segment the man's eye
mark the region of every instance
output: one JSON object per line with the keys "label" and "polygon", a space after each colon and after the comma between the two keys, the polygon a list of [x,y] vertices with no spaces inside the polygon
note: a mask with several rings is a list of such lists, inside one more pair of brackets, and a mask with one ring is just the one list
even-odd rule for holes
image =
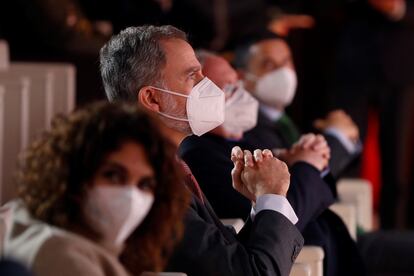
{"label": "man's eye", "polygon": [[194,80],[196,79],[196,74],[194,73],[192,73],[189,75],[189,79]]}

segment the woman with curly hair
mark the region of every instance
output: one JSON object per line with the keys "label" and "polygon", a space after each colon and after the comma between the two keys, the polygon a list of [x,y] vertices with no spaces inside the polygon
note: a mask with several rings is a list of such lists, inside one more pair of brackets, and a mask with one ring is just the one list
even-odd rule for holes
{"label": "woman with curly hair", "polygon": [[54,119],[51,129],[29,147],[22,157],[18,174],[19,194],[20,199],[6,204],[0,213],[7,230],[3,251],[4,255],[15,258],[30,267],[36,275],[139,275],[145,271],[162,271],[166,260],[182,233],[182,220],[189,202],[189,194],[184,185],[179,164],[176,163],[174,147],[161,136],[153,119],[135,107],[108,103],[99,103],[77,111],[66,117],[61,116]]}

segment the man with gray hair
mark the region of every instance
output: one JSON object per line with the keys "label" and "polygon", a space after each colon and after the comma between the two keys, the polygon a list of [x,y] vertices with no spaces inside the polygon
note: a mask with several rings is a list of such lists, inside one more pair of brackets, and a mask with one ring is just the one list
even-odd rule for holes
{"label": "man with gray hair", "polygon": [[[183,163],[189,180],[185,183],[194,196],[185,220],[185,230],[183,239],[176,249],[167,267],[171,271],[181,271],[191,275],[288,275],[292,265],[303,244],[303,238],[294,225],[297,221],[296,215],[286,198],[290,177],[286,164],[274,157],[269,150],[242,151],[239,147],[234,147],[231,156],[234,166],[232,173],[233,185],[235,189],[254,203],[251,214],[239,234],[224,226],[218,219],[201,190],[195,178]],[[143,26],[127,29],[112,38],[101,50],[101,73],[108,98],[112,101],[126,101],[139,104],[150,113],[158,114],[161,122],[159,126],[163,134],[178,147],[185,137],[192,134],[201,135],[219,126],[224,121],[224,94],[216,85],[202,75],[200,65],[183,32],[171,26]]]}

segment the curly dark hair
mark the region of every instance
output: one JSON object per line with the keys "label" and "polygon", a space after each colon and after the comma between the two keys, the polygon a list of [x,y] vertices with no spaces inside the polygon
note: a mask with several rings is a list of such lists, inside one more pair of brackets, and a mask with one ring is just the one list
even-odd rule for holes
{"label": "curly dark hair", "polygon": [[45,222],[97,240],[98,236],[87,224],[83,214],[82,209],[88,187],[86,183],[91,180],[107,156],[121,147],[123,143],[132,141],[142,146],[155,173],[156,186],[154,192],[155,201],[148,215],[137,229],[131,234],[119,259],[132,274],[137,275],[144,271],[162,271],[173,248],[183,233],[183,217],[189,204],[189,193],[184,186],[182,170],[175,157],[175,147],[161,136],[154,119],[137,107],[125,104],[97,103],[74,112],[68,116],[58,116],[53,120],[51,129],[45,132],[40,139],[33,143],[21,157],[18,174],[19,194],[34,217]]}

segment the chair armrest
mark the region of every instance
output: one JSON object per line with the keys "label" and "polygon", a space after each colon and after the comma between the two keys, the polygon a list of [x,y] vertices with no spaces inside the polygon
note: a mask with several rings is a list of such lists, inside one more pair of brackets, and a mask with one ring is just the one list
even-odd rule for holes
{"label": "chair armrest", "polygon": [[331,204],[330,209],[334,212],[342,219],[346,226],[351,236],[355,241],[356,239],[356,231],[357,227],[356,220],[356,207],[351,204],[340,203],[336,203],[332,205]]}
{"label": "chair armrest", "polygon": [[294,263],[294,264],[290,273],[289,276],[312,276],[311,269],[310,265],[303,263]]}
{"label": "chair armrest", "polygon": [[354,178],[356,179],[346,178],[340,180],[337,185],[338,195],[341,203],[346,203],[353,204],[356,208],[356,215],[357,225],[361,227],[365,231],[373,231],[373,201],[372,186],[368,180],[362,179]]}
{"label": "chair armrest", "polygon": [[297,258],[295,262],[295,266],[297,264],[303,264],[309,267],[311,272],[311,274],[309,275],[316,276],[323,276],[323,266],[324,252],[322,248],[317,246],[304,246]]}

